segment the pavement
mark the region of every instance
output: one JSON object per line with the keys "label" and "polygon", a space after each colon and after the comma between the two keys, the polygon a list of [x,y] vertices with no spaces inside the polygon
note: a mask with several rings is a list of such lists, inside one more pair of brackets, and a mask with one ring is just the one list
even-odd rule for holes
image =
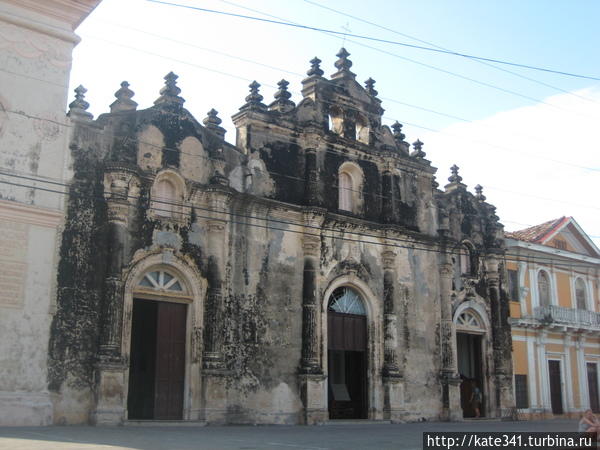
{"label": "pavement", "polygon": [[577,420],[558,420],[509,422],[489,420],[474,420],[462,422],[424,422],[404,424],[396,424],[353,421],[316,426],[157,426],[94,427],[86,426],[16,427],[0,428],[0,449],[21,450],[44,450],[48,449],[75,450],[117,449],[180,450],[188,449],[201,450],[292,450],[296,449],[317,450],[350,449],[422,449],[422,432],[432,432],[545,431],[554,433],[562,431],[577,431]]}

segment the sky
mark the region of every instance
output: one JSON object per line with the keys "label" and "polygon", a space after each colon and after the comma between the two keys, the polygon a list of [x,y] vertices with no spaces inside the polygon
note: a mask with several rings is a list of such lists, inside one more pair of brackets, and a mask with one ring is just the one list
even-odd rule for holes
{"label": "sky", "polygon": [[[455,163],[470,191],[479,183],[509,232],[563,216],[572,216],[600,247],[600,203],[596,194],[600,183],[600,81],[477,61],[458,56],[218,14],[143,0],[104,0],[76,31],[82,40],[74,52],[70,92],[81,83],[88,89],[89,110],[96,116],[108,111],[121,81],[127,80],[141,109],[152,106],[168,72],[175,72],[188,110],[201,122],[211,108],[217,109],[227,131],[226,140],[235,144],[235,131],[230,118],[244,103],[250,81],[259,81],[265,104],[272,102],[278,80],[288,79],[295,103],[301,101],[300,83],[315,56],[319,57],[326,76],[335,72],[336,54],[343,45],[348,51],[359,83],[372,76],[385,110],[383,123],[389,125],[398,119],[410,143],[420,139],[443,187]],[[460,0],[387,1],[328,0],[164,0],[177,4],[293,23],[396,42],[424,46],[600,78],[600,61],[598,57],[600,2],[589,0],[508,0],[500,1]]]}

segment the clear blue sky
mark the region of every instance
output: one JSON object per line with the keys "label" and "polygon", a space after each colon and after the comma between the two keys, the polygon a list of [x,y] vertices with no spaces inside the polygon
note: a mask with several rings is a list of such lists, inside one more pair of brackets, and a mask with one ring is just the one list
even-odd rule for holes
{"label": "clear blue sky", "polygon": [[[344,41],[359,82],[373,76],[385,109],[384,125],[400,120],[411,143],[420,137],[434,166],[439,167],[439,183],[444,185],[450,163],[456,163],[470,188],[479,183],[487,187],[488,200],[496,204],[507,229],[517,229],[564,215],[573,215],[590,235],[600,236],[600,212],[595,194],[600,178],[598,155],[600,141],[596,134],[600,117],[600,82],[507,67],[506,69],[559,89],[547,87],[463,58],[348,38]],[[282,78],[289,79],[294,101],[299,101],[300,82],[313,56],[321,57],[326,75],[333,73],[335,57],[344,39],[320,33],[161,5],[143,0],[105,0],[77,31],[84,40],[75,50],[71,85],[85,84],[93,114],[105,113],[121,80],[129,81],[141,108],[150,107],[162,84],[162,77],[172,69],[180,76],[179,84],[188,109],[201,121],[210,107],[218,110],[228,131],[227,140],[235,140],[230,118],[244,102],[250,80],[261,82],[266,104],[272,101],[276,83]],[[460,52],[600,77],[600,60],[598,56],[600,1],[407,1],[397,2],[344,0],[340,1],[310,0],[396,31],[391,32],[327,10],[303,0],[273,1],[173,0],[177,3],[262,17],[266,14],[302,24],[422,45],[411,37]],[[418,109],[414,106],[453,116],[448,116]],[[580,164],[584,169],[562,164]]]}

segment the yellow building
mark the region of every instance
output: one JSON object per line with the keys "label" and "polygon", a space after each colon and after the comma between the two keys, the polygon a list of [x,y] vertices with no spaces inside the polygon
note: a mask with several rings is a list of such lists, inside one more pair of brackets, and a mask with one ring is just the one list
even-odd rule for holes
{"label": "yellow building", "polygon": [[506,233],[507,252],[506,256],[513,344],[514,388],[517,407],[524,417],[545,418],[555,416],[578,416],[586,409],[600,410],[599,389],[600,342],[600,251],[571,216],[557,219],[519,231]]}

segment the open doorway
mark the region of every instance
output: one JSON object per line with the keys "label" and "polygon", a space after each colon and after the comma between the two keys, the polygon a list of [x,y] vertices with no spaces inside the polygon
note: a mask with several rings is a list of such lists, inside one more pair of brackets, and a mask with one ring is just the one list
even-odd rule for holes
{"label": "open doorway", "polygon": [[187,306],[183,304],[139,299],[134,299],[133,304],[128,399],[128,418],[135,420],[181,420],[183,416],[183,407],[185,368],[185,347]]}
{"label": "open doorway", "polygon": [[485,398],[483,394],[482,347],[482,336],[477,334],[473,334],[457,332],[457,357],[458,369],[461,379],[460,393],[461,395],[461,405],[463,412],[463,417],[468,418],[473,418],[477,416],[477,404],[479,407],[479,417],[485,417]]}
{"label": "open doorway", "polygon": [[330,299],[328,311],[328,393],[329,419],[366,419],[368,414],[367,401],[367,329],[366,312],[360,296],[352,289],[345,287],[335,290]]}

